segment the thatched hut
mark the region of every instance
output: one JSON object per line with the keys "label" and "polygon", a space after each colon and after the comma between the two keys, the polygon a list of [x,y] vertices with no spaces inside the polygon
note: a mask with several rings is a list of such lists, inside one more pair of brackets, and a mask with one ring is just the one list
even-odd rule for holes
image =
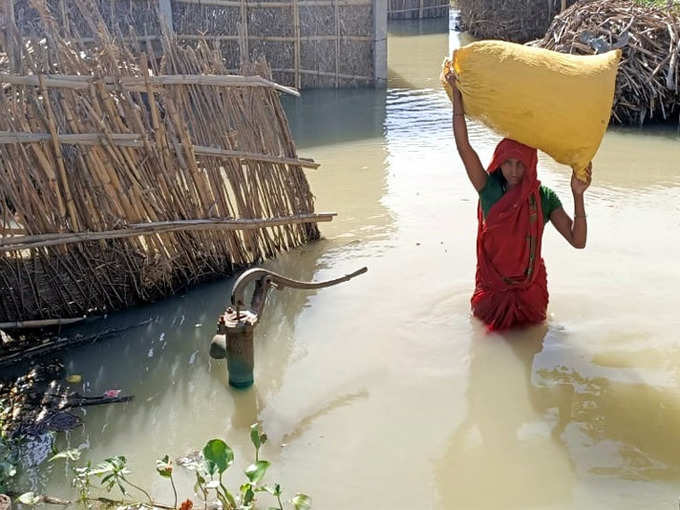
{"label": "thatched hut", "polygon": [[613,48],[621,48],[623,53],[617,78],[616,93],[611,118],[616,123],[640,125],[648,121],[672,120],[680,124],[680,8],[661,8],[630,1],[597,0],[574,6],[557,16],[544,37],[532,44],[545,48],[562,52],[587,55],[603,52]]}
{"label": "thatched hut", "polygon": [[[79,0],[80,14],[95,35],[91,42],[81,48],[64,38],[46,3],[33,0],[48,38],[28,41],[21,62],[24,74],[7,73],[8,59],[2,59],[0,115],[0,322],[73,317],[113,310],[162,297],[207,278],[222,275],[318,237],[316,222],[330,220],[332,215],[314,213],[313,198],[302,168],[318,166],[312,161],[298,158],[277,93],[292,91],[260,76],[229,76],[219,50],[202,41],[193,48],[182,48],[173,40],[165,39],[162,59],[120,42],[111,35],[93,0]],[[267,76],[263,67],[249,70]]]}
{"label": "thatched hut", "polygon": [[[278,1],[240,0],[97,0],[104,22],[111,33],[132,39],[143,47],[150,42],[158,49],[163,35],[175,36],[180,44],[195,45],[198,40],[207,41],[219,49],[230,72],[237,72],[242,62],[266,58],[272,68],[273,78],[279,83],[299,88],[384,86],[386,74],[386,0],[282,0]],[[57,24],[64,39],[86,42],[95,36],[80,14],[80,0],[49,0]],[[37,13],[31,6],[31,0],[5,0],[22,37],[42,31]]]}
{"label": "thatched hut", "polygon": [[450,0],[388,0],[388,19],[416,19],[433,18],[448,17],[450,8]]}
{"label": "thatched hut", "polygon": [[521,43],[543,37],[554,16],[578,0],[456,0],[457,6],[460,10],[461,20],[461,27],[476,37],[482,39],[498,39]]}

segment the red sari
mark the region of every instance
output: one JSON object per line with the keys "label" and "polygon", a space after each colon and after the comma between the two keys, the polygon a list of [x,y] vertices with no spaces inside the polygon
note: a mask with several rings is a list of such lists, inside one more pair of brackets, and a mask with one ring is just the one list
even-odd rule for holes
{"label": "red sari", "polygon": [[487,169],[488,173],[499,171],[502,163],[511,158],[520,160],[527,168],[520,183],[508,190],[489,210],[485,219],[480,204],[478,208],[478,219],[476,287],[471,302],[473,314],[485,323],[489,330],[502,330],[517,326],[539,323],[545,320],[548,301],[546,270],[541,255],[541,244],[544,222],[539,191],[540,183],[537,178],[537,150],[508,139],[504,139],[497,146],[491,163]]}

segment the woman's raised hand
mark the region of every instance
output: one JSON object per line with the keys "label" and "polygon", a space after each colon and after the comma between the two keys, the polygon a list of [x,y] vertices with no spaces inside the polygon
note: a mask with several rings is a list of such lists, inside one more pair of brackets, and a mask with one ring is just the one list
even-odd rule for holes
{"label": "woman's raised hand", "polygon": [[456,75],[451,68],[451,62],[448,60],[443,71],[444,78],[449,85],[450,85],[454,92],[458,91]]}
{"label": "woman's raised hand", "polygon": [[571,184],[572,191],[574,195],[582,195],[586,190],[590,186],[592,177],[592,162],[590,162],[586,168],[586,181],[583,181],[576,177],[576,173],[572,173]]}

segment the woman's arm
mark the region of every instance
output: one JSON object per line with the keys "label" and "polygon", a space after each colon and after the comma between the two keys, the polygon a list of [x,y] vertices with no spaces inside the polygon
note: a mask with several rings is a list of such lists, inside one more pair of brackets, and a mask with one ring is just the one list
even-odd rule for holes
{"label": "woman's arm", "polygon": [[447,70],[445,78],[452,88],[453,92],[453,115],[452,119],[454,137],[457,149],[466,169],[469,179],[477,191],[481,191],[485,186],[488,176],[481,163],[480,159],[475,151],[471,146],[469,142],[464,112],[462,93],[458,90],[454,74]]}
{"label": "woman's arm", "polygon": [[586,247],[587,231],[587,226],[584,202],[584,192],[589,187],[591,180],[592,164],[591,162],[586,170],[587,174],[587,178],[586,182],[580,181],[573,173],[571,181],[571,186],[574,199],[574,220],[572,220],[561,207],[551,213],[550,220],[563,237],[575,248],[582,249]]}

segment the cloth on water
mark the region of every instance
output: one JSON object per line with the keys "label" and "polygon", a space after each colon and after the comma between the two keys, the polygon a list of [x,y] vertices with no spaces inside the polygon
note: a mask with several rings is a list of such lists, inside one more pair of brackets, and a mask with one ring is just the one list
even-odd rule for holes
{"label": "cloth on water", "polygon": [[[494,171],[489,176],[483,189],[479,191],[479,197],[483,215],[485,218],[492,206],[502,197],[506,190],[506,185],[501,173]],[[562,206],[561,201],[555,192],[547,186],[541,185],[539,191],[543,215],[544,223],[549,223],[551,213]]]}
{"label": "cloth on water", "polygon": [[[451,59],[444,62],[444,71],[451,69],[456,76],[458,87],[462,94],[466,114],[482,122],[502,135],[543,151],[560,163],[571,166],[581,180],[586,180],[585,169],[596,153],[609,123],[613,101],[620,50],[592,56],[577,56],[500,41],[478,41],[455,50]],[[442,83],[451,99],[452,91],[442,74]]]}
{"label": "cloth on water", "polygon": [[511,158],[517,159],[525,165],[526,170],[520,183],[507,190],[484,217],[480,203],[478,208],[477,265],[475,290],[471,299],[472,313],[485,323],[490,330],[502,330],[516,326],[539,323],[545,320],[548,302],[547,279],[545,267],[541,254],[541,249],[544,220],[540,195],[540,182],[537,177],[537,150],[510,139],[504,139],[496,147],[492,161],[486,170],[490,174],[499,170],[502,163]]}

